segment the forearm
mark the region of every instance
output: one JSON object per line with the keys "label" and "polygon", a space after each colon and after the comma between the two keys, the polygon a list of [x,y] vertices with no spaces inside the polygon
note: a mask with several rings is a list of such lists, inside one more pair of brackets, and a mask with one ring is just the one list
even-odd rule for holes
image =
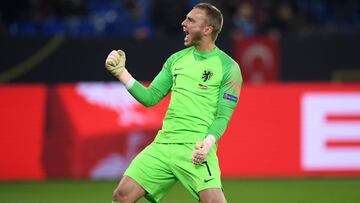
{"label": "forearm", "polygon": [[218,111],[216,115],[216,117],[209,129],[208,135],[205,138],[205,139],[196,143],[195,148],[192,155],[192,162],[195,164],[201,164],[205,159],[207,155],[215,143],[218,141],[225,131],[227,127],[234,109],[234,108],[230,107],[226,105],[219,105]]}
{"label": "forearm", "polygon": [[158,90],[153,86],[151,85],[147,88],[144,86],[139,82],[133,78],[129,72],[125,69],[125,70],[119,77],[120,82],[124,84],[128,90],[129,93],[139,102],[145,106],[148,107],[152,106],[156,104],[164,97],[159,90]]}
{"label": "forearm", "polygon": [[128,88],[129,93],[139,102],[145,106],[148,107],[152,106],[156,104],[163,98],[155,88],[151,86],[148,88],[144,87],[141,83],[135,80],[134,84],[133,85],[129,90]]}
{"label": "forearm", "polygon": [[216,139],[216,141],[218,141],[224,133],[229,123],[231,117],[234,110],[233,108],[226,106],[222,106],[218,111],[215,118],[213,122],[209,128],[209,134],[213,135]]}

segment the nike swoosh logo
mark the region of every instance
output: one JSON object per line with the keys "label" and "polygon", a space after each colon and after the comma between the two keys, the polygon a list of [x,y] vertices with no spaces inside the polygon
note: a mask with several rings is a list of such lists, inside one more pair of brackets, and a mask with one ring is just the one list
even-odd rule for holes
{"label": "nike swoosh logo", "polygon": [[206,183],[214,179],[215,178],[212,178],[208,179],[204,179],[205,184]]}
{"label": "nike swoosh logo", "polygon": [[174,71],[175,70],[176,71],[184,69],[180,67],[179,67],[175,67]]}

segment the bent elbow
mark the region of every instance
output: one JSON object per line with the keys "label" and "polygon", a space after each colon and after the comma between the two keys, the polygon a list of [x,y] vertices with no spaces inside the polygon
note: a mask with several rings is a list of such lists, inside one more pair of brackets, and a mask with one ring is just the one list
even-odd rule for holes
{"label": "bent elbow", "polygon": [[148,108],[154,106],[156,104],[150,103],[143,103],[144,106]]}
{"label": "bent elbow", "polygon": [[148,108],[153,106],[158,103],[153,100],[144,100],[146,101],[141,101],[141,104],[146,107]]}

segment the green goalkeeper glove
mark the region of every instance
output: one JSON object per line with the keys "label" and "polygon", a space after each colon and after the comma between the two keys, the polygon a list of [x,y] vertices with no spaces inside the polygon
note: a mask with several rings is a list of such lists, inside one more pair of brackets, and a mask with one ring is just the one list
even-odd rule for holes
{"label": "green goalkeeper glove", "polygon": [[105,66],[107,70],[111,72],[111,74],[118,78],[125,69],[125,65],[126,57],[125,52],[121,50],[117,50],[117,51],[114,50],[110,52],[110,53],[107,57],[105,62]]}

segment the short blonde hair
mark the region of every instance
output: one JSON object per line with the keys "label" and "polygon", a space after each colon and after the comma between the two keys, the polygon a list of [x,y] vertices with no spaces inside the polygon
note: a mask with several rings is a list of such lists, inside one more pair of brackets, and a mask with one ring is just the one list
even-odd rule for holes
{"label": "short blonde hair", "polygon": [[207,23],[211,26],[213,27],[212,38],[215,41],[222,28],[223,24],[223,16],[220,10],[211,4],[207,3],[199,3],[194,6],[194,8],[196,8],[201,9],[205,11],[207,15]]}

